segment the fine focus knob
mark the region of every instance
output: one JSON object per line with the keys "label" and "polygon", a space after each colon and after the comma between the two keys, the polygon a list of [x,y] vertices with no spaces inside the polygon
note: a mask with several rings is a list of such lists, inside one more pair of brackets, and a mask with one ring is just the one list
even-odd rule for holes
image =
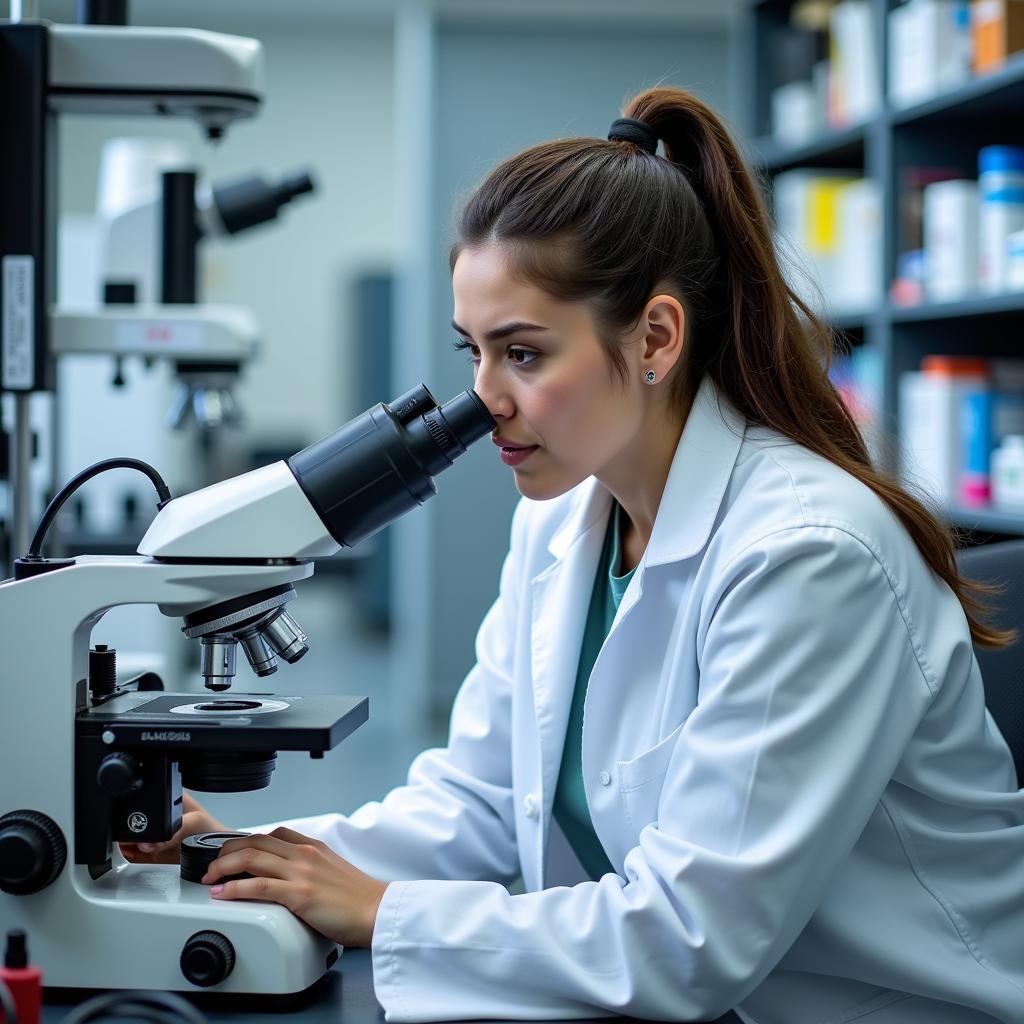
{"label": "fine focus knob", "polygon": [[231,974],[235,963],[235,953],[232,945],[226,937],[216,931],[202,931],[191,936],[184,945],[180,960],[181,971],[187,980],[200,987],[209,987],[219,984]]}
{"label": "fine focus knob", "polygon": [[142,784],[142,770],[137,760],[130,754],[123,752],[114,752],[104,757],[97,770],[97,784],[109,795],[116,798],[123,797],[140,788]]}
{"label": "fine focus knob", "polygon": [[28,895],[46,888],[58,877],[66,861],[67,851],[65,839],[58,825],[46,815],[32,810],[18,810],[0,816],[0,890],[15,895]]}

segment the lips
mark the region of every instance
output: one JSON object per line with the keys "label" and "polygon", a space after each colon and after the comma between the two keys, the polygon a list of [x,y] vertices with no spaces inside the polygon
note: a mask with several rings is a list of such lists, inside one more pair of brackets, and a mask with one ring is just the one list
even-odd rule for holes
{"label": "lips", "polygon": [[536,445],[531,445],[519,444],[497,436],[492,436],[492,441],[501,448],[516,451],[536,447]]}

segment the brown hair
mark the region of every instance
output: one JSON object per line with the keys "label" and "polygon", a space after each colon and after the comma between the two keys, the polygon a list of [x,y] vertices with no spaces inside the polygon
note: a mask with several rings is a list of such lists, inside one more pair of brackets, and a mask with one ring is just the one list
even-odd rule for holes
{"label": "brown hair", "polygon": [[681,89],[661,87],[642,92],[626,105],[624,115],[647,123],[663,142],[663,159],[628,141],[573,138],[537,145],[507,160],[494,169],[464,205],[450,257],[452,269],[461,250],[496,241],[508,251],[514,273],[564,301],[587,301],[613,367],[626,370],[617,339],[635,323],[648,299],[660,290],[675,293],[686,310],[686,360],[668,382],[674,407],[688,409],[705,373],[750,422],[768,427],[838,465],[874,491],[904,525],[932,570],[948,584],[963,605],[974,642],[987,647],[1004,646],[1016,636],[980,621],[986,607],[978,595],[997,593],[997,588],[963,579],[958,572],[952,533],[923,503],[872,464],[864,439],[827,375],[833,344],[832,332],[783,279],[759,189],[720,119],[700,100]]}

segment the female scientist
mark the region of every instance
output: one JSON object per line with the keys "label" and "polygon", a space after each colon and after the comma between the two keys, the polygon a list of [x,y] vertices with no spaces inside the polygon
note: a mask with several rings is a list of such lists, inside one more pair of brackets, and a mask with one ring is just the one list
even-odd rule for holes
{"label": "female scientist", "polygon": [[[708,1020],[735,1008],[740,1020],[760,1024],[974,1024],[1024,1021],[1024,808],[1008,747],[988,715],[971,641],[996,646],[1010,639],[981,623],[975,589],[958,577],[950,535],[917,501],[872,467],[862,438],[825,374],[829,333],[783,280],[759,191],[718,117],[689,93],[662,87],[638,94],[604,140],[577,138],[538,145],[500,164],[467,202],[451,257],[457,343],[471,355],[476,390],[498,422],[494,440],[521,493],[497,600],[480,625],[474,666],[455,699],[447,748],[422,753],[404,786],[349,816],[323,815],[227,844],[206,881],[246,871],[257,877],[214,886],[213,898],[276,900],[338,943],[371,947],[375,989],[389,1021],[620,1015],[678,1021]],[[191,799],[182,832],[163,848],[128,853],[137,859],[175,858],[182,834],[224,828]],[[512,896],[506,886],[521,875],[526,892]]]}

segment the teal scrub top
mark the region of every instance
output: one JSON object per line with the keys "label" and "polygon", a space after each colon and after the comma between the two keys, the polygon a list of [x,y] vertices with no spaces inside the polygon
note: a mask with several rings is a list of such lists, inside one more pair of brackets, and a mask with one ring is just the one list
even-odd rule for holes
{"label": "teal scrub top", "polygon": [[593,880],[614,870],[599,842],[593,827],[585,794],[582,770],[582,739],[584,703],[590,674],[634,570],[622,575],[615,575],[621,561],[620,528],[621,507],[615,501],[611,512],[587,616],[565,741],[553,805],[553,815],[584,868]]}

